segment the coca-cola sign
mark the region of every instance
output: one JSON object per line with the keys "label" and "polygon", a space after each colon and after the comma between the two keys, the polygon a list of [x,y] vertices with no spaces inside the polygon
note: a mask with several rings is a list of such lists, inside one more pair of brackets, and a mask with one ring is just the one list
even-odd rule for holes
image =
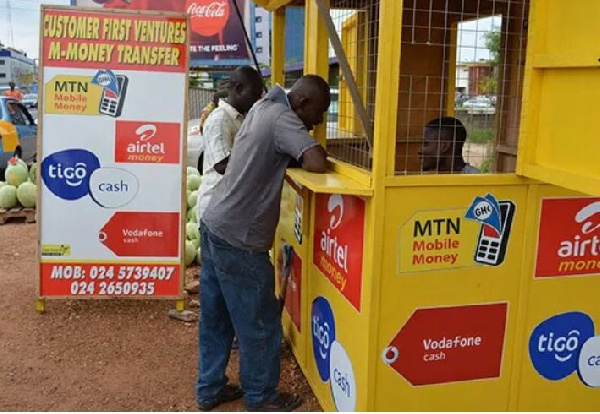
{"label": "coca-cola sign", "polygon": [[228,0],[187,0],[186,9],[191,18],[192,30],[197,33],[203,36],[213,36],[222,33],[229,18],[230,14],[230,8]]}

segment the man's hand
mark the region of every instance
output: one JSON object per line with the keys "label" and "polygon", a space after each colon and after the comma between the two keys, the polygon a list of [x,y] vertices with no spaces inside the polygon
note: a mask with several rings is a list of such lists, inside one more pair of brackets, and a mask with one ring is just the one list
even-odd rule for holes
{"label": "man's hand", "polygon": [[305,151],[302,156],[302,168],[310,172],[319,173],[325,173],[327,170],[327,164],[326,159],[327,155],[325,150],[322,146],[318,145],[310,148]]}

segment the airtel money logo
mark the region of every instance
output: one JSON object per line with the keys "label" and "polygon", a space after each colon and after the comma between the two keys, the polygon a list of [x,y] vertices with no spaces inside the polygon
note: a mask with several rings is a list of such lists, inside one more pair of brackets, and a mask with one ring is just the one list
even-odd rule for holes
{"label": "airtel money logo", "polygon": [[129,163],[154,163],[173,164],[178,163],[180,156],[181,127],[179,123],[149,122],[129,121],[116,121],[116,134],[115,157],[116,162]]}
{"label": "airtel money logo", "polygon": [[187,0],[186,5],[187,12],[191,17],[192,30],[202,36],[214,36],[223,32],[230,15],[230,8],[228,0]]}
{"label": "airtel money logo", "polygon": [[328,212],[331,214],[329,222],[329,228],[321,232],[321,237],[320,246],[322,251],[337,265],[347,273],[348,271],[348,261],[349,245],[339,243],[338,237],[332,235],[331,231],[337,229],[342,222],[344,214],[344,201],[342,196],[336,194],[329,197],[327,208]]}
{"label": "airtel money logo", "polygon": [[561,380],[577,370],[579,354],[584,343],[590,338],[594,336],[594,323],[590,316],[581,312],[569,312],[554,316],[544,321],[537,326],[532,333],[529,342],[529,352],[532,363],[538,373],[549,380]]}
{"label": "airtel money logo", "polygon": [[540,218],[536,272],[535,277],[551,277],[575,275],[594,275],[600,273],[600,199],[586,198],[560,198],[556,199],[543,199],[542,204]]}

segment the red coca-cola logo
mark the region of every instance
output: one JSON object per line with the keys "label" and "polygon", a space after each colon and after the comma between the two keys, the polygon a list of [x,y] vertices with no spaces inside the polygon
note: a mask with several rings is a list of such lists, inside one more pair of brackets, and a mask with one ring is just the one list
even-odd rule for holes
{"label": "red coca-cola logo", "polygon": [[186,5],[187,12],[191,17],[192,30],[197,33],[203,36],[213,36],[221,33],[224,29],[230,15],[230,8],[228,0],[187,0]]}

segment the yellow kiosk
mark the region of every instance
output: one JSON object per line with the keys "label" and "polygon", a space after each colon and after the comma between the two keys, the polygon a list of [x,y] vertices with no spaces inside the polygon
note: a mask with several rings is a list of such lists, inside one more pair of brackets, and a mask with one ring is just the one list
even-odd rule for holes
{"label": "yellow kiosk", "polygon": [[[600,99],[600,49],[592,44],[600,37],[600,2],[585,0],[559,1],[531,0],[255,0],[273,13],[272,81],[285,84],[286,15],[293,6],[304,9],[304,73],[316,73],[335,82],[339,92],[336,115],[314,133],[331,154],[331,173],[322,176],[291,169],[285,186],[276,249],[289,245],[293,248],[284,327],[298,361],[324,409],[393,411],[480,410],[600,410],[600,197],[600,164],[593,155],[600,150],[600,123],[595,121]],[[470,133],[462,155],[486,174],[433,174],[422,171],[419,154],[427,121],[444,116],[460,118]]]}

